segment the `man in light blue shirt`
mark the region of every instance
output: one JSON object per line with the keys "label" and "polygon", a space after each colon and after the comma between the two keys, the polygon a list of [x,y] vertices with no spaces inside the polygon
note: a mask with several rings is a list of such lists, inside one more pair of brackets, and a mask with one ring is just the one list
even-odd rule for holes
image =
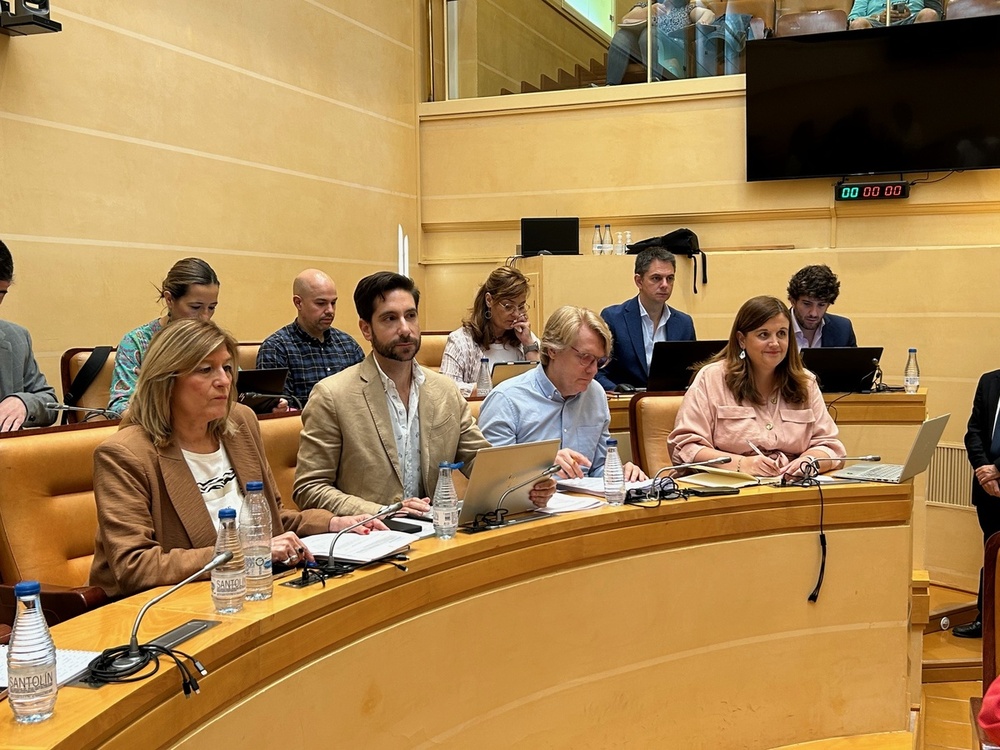
{"label": "man in light blue shirt", "polygon": [[[517,444],[559,438],[562,444],[555,461],[563,477],[603,476],[607,440],[609,436],[610,414],[604,389],[594,380],[598,370],[606,364],[612,347],[612,336],[605,322],[591,310],[565,305],[555,311],[547,321],[541,343],[541,367],[501,383],[489,392],[480,410],[479,425],[486,439],[494,446]],[[641,470],[632,463],[626,463],[624,469],[627,482],[646,479]]]}

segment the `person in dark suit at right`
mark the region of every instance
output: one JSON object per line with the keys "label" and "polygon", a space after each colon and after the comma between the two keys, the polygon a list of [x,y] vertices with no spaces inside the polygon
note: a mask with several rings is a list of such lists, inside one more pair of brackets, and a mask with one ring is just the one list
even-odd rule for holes
{"label": "person in dark suit at right", "polygon": [[[972,502],[975,507],[985,541],[994,533],[1000,530],[1000,423],[997,416],[1000,411],[1000,369],[983,374],[978,384],[965,437],[965,443],[970,463],[974,471],[972,486]],[[955,636],[966,638],[982,638],[983,586],[983,572],[981,568],[977,603],[978,611],[976,619],[972,623],[956,626],[952,631]]]}
{"label": "person in dark suit at right", "polygon": [[799,270],[789,281],[787,291],[790,307],[793,313],[793,329],[799,349],[822,347],[856,347],[857,343],[852,323],[848,318],[829,313],[827,309],[835,303],[840,291],[840,281],[827,265],[810,265]]}
{"label": "person in dark suit at right", "polygon": [[639,294],[623,303],[605,308],[601,315],[613,334],[613,348],[610,362],[603,370],[599,370],[596,378],[606,391],[614,391],[620,385],[642,388],[646,387],[654,342],[662,341],[684,341],[697,339],[692,317],[666,304],[672,293],[676,270],[675,255],[662,246],[651,246],[637,253],[634,269],[634,280]]}

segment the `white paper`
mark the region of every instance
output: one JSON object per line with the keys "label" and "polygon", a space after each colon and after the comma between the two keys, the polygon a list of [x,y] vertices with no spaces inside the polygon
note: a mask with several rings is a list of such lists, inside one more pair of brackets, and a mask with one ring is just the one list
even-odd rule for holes
{"label": "white paper", "polygon": [[[86,651],[63,649],[56,649],[57,685],[62,686],[83,674],[92,660],[100,656],[101,652]],[[5,689],[8,683],[7,668],[7,645],[0,645],[0,689]]]}
{"label": "white paper", "polygon": [[[383,531],[373,531],[365,535],[348,532],[341,535],[334,549],[334,558],[340,561],[356,563],[366,563],[386,557],[407,548],[413,540],[415,535],[403,532]],[[335,532],[306,537],[302,541],[314,556],[328,557],[331,542],[336,537]]]}
{"label": "white paper", "polygon": [[590,496],[568,495],[557,491],[549,500],[545,507],[538,509],[538,512],[549,514],[557,514],[585,510],[599,507],[604,505],[604,501]]}

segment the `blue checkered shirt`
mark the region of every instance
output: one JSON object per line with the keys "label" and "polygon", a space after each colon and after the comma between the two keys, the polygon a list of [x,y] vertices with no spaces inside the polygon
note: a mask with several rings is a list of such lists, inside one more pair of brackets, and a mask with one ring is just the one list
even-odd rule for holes
{"label": "blue checkered shirt", "polygon": [[308,334],[294,321],[264,340],[258,351],[256,365],[258,369],[288,368],[289,372],[285,383],[284,394],[296,397],[304,407],[314,385],[321,380],[362,361],[365,356],[363,350],[351,336],[336,328],[326,330],[322,343]]}

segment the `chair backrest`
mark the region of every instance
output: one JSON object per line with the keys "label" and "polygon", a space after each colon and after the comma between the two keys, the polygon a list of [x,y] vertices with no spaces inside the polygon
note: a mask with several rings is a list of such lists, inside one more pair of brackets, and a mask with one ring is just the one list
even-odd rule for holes
{"label": "chair backrest", "polygon": [[677,412],[684,398],[680,395],[665,395],[653,393],[641,393],[633,397],[629,405],[629,414],[632,460],[650,476],[661,468],[672,464],[667,445],[667,438],[673,429]]}
{"label": "chair backrest", "polygon": [[256,361],[257,355],[261,342],[239,342],[238,347],[238,365],[240,370],[251,370],[256,369]]}
{"label": "chair backrest", "polygon": [[847,30],[847,13],[842,10],[836,10],[819,10],[784,14],[778,18],[774,36],[783,37]]}
{"label": "chair backrest", "polygon": [[6,583],[28,580],[69,587],[84,585],[87,581],[94,550],[97,516],[93,490],[93,453],[97,446],[119,428],[115,426],[77,426],[36,434],[25,432],[0,440],[0,580]]}
{"label": "chair backrest", "polygon": [[[115,352],[112,351],[95,378],[80,396],[76,403],[77,406],[102,409],[108,407],[112,377],[115,361]],[[93,352],[93,347],[67,349],[62,355],[60,365],[63,398],[69,391],[74,379],[90,357]],[[76,422],[83,421],[83,415],[71,412],[68,416],[68,422]]]}
{"label": "chair backrest", "polygon": [[258,417],[266,456],[277,486],[283,506],[294,510],[298,509],[292,498],[292,490],[297,460],[299,437],[302,427],[301,412],[295,412],[291,414],[265,415]]}
{"label": "chair backrest", "polygon": [[1000,14],[1000,0],[949,0],[946,7],[945,14],[945,20]]}
{"label": "chair backrest", "polygon": [[447,342],[447,338],[450,332],[446,331],[426,331],[422,333],[420,350],[416,357],[418,363],[423,367],[437,371],[440,369],[444,350]]}

